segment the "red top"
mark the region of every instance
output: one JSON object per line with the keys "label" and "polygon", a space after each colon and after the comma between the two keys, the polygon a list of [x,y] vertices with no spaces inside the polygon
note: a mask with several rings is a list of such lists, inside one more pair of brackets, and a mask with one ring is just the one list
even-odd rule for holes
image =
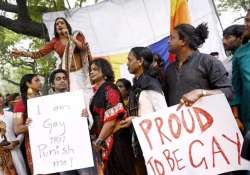
{"label": "red top", "polygon": [[24,114],[23,116],[24,118],[24,122],[25,122],[27,118],[25,105],[24,104],[22,100],[18,100],[15,104],[13,112],[16,113],[20,112]]}
{"label": "red top", "polygon": [[18,100],[15,105],[14,108],[13,112],[24,112],[22,113],[26,112],[25,106],[22,100]]}
{"label": "red top", "polygon": [[[124,116],[126,112],[124,107],[122,103],[121,96],[118,89],[116,88],[114,84],[106,82],[105,81],[97,90],[95,86],[95,93],[92,99],[90,106],[90,110],[94,120],[94,124],[90,131],[91,135],[96,135],[94,136],[98,137],[103,127],[106,122],[114,120],[117,122],[123,119]],[[102,158],[106,165],[109,155],[112,149],[113,143],[113,135],[111,135],[105,140],[107,147],[106,149],[102,150]]]}
{"label": "red top", "polygon": [[[64,52],[66,45],[65,45],[61,42],[59,38],[55,37],[50,41],[48,42],[37,52],[34,52],[39,54],[39,58],[40,56],[44,56],[48,54],[53,51],[55,51],[60,57],[61,59],[63,56]],[[79,33],[76,37],[77,40],[84,44],[85,44],[86,41],[84,36],[80,34]],[[76,51],[78,50],[77,48]]]}

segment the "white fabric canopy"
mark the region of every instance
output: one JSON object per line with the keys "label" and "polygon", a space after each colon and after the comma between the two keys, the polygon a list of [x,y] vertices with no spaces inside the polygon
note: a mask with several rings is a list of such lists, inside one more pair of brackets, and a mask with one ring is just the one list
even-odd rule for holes
{"label": "white fabric canopy", "polygon": [[209,33],[208,39],[206,41],[200,50],[200,51],[205,53],[218,52],[219,54],[219,59],[223,61],[226,57],[224,49],[222,42],[222,31],[220,27],[218,18],[215,11],[212,0],[190,0],[188,1],[189,5],[190,13],[192,25],[196,26],[195,27],[201,23],[208,23]]}
{"label": "white fabric canopy", "polygon": [[74,30],[80,30],[84,33],[94,55],[108,55],[130,50],[133,46],[146,46],[156,42],[161,39],[169,35],[170,25],[170,1],[166,0],[107,0],[95,5],[66,11],[47,13],[43,15],[43,19],[48,29],[50,37],[53,37],[54,33],[54,22],[56,18],[61,16],[66,18]]}

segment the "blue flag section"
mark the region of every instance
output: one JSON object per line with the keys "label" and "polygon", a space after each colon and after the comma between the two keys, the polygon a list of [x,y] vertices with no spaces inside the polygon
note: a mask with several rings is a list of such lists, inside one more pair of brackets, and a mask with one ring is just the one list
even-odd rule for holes
{"label": "blue flag section", "polygon": [[160,54],[161,57],[163,61],[165,66],[167,66],[169,64],[168,57],[169,53],[168,52],[168,41],[169,37],[166,37],[157,42],[153,44],[149,45],[149,47],[153,53],[156,53]]}

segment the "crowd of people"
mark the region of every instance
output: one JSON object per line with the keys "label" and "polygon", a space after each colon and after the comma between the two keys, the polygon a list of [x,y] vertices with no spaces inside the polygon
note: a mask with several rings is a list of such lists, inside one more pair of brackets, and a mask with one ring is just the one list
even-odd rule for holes
{"label": "crowd of people", "polygon": [[[87,42],[81,32],[72,32],[71,26],[65,19],[60,17],[55,20],[54,31],[55,37],[37,52],[30,52],[13,50],[12,55],[16,57],[24,56],[37,59],[55,50],[61,59],[61,63],[58,68],[51,73],[49,79],[52,94],[62,93],[79,89],[83,90],[86,104],[81,117],[87,117],[89,126],[90,138],[92,143],[94,162],[95,167],[55,173],[65,175],[148,175],[142,151],[135,131],[132,122],[134,118],[175,105],[179,104],[178,109],[183,105],[192,106],[200,97],[224,93],[231,106],[236,121],[243,134],[247,133],[250,128],[250,104],[248,100],[250,96],[250,70],[249,66],[250,56],[250,45],[248,41],[250,37],[250,9],[245,18],[245,25],[233,25],[223,31],[223,43],[226,51],[233,55],[223,62],[211,55],[199,52],[198,48],[204,43],[208,36],[209,32],[206,24],[201,24],[196,27],[189,24],[181,24],[175,27],[169,38],[169,52],[176,55],[176,61],[164,68],[159,54],[153,54],[148,47],[134,47],[129,51],[127,64],[129,72],[134,75],[133,82],[123,78],[116,81],[111,65],[105,58],[92,58]],[[40,91],[42,84],[37,74],[25,74],[20,81],[20,94],[11,94],[11,98],[0,96],[0,133],[1,137],[0,148],[0,175],[28,175],[34,172],[30,147],[28,126],[33,124],[27,112],[27,100],[43,95]],[[225,174],[242,174],[246,172],[231,172]]]}

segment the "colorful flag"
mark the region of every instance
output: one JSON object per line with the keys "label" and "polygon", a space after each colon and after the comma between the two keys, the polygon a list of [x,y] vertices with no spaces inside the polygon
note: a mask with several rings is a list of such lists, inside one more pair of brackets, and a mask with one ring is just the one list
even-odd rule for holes
{"label": "colorful flag", "polygon": [[[190,18],[188,4],[187,0],[171,0],[171,17],[170,28],[170,32],[172,32],[175,26],[179,25],[180,24],[184,24],[182,23],[189,24],[190,22]],[[170,54],[168,58],[168,62],[171,63],[174,61],[175,61],[175,55],[171,54]]]}
{"label": "colorful flag", "polygon": [[173,31],[174,27],[178,25],[183,23],[188,24],[190,23],[190,18],[188,4],[187,0],[171,0],[171,18],[170,31]]}

